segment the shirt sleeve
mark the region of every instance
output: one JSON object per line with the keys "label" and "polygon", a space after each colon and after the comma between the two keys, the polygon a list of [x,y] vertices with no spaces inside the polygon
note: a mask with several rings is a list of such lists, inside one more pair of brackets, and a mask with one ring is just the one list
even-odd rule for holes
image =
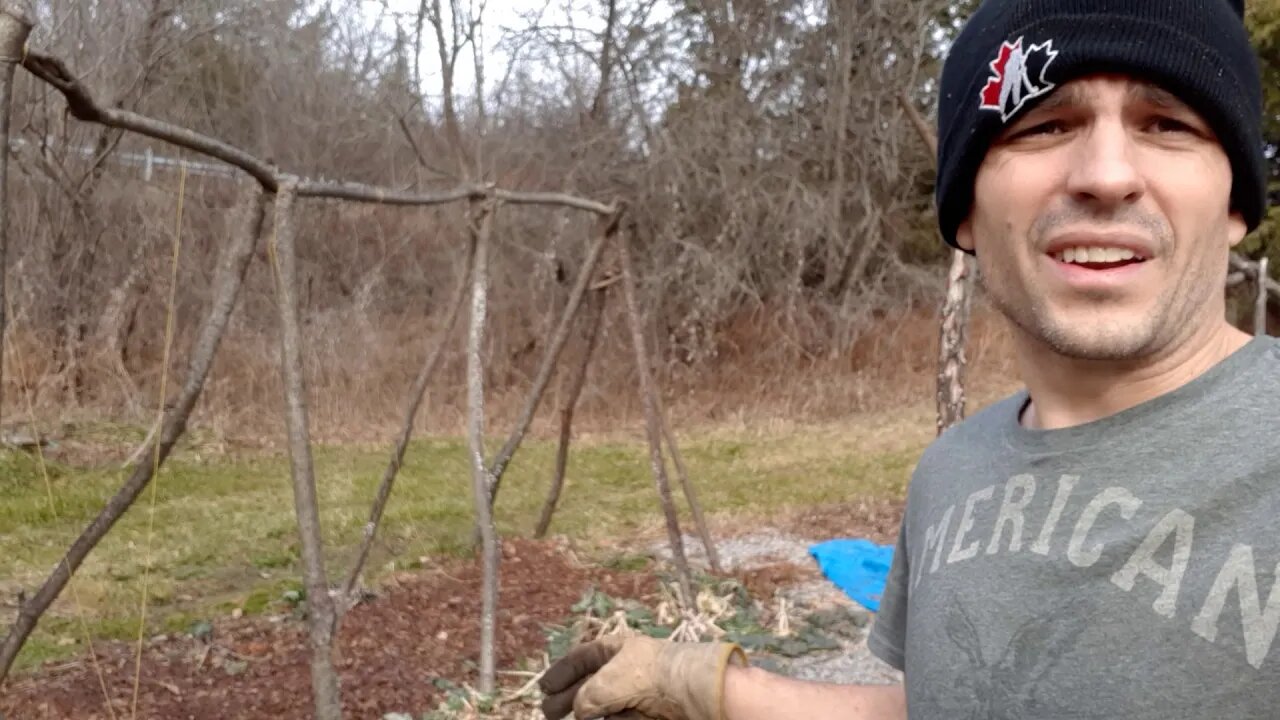
{"label": "shirt sleeve", "polygon": [[905,671],[905,647],[910,571],[910,555],[907,548],[907,523],[904,515],[899,532],[884,592],[867,641],[869,650],[876,656],[900,671]]}

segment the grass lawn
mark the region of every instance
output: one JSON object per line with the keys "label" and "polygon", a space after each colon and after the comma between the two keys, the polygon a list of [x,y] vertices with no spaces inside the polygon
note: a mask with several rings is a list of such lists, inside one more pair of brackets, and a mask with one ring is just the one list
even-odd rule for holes
{"label": "grass lawn", "polygon": [[[301,586],[287,454],[223,455],[185,451],[178,452],[160,472],[150,553],[148,633],[185,631],[199,619],[241,608],[246,613],[260,612],[287,589]],[[771,513],[864,497],[901,497],[920,449],[932,438],[932,422],[927,412],[907,417],[860,418],[839,426],[706,429],[680,437],[682,452],[702,502],[713,521],[767,522]],[[117,465],[92,469],[47,462],[49,485],[34,456],[0,451],[0,590],[6,626],[13,616],[13,599],[21,587],[30,594],[125,477]],[[25,647],[17,669],[78,652],[85,628],[94,638],[133,638],[137,635],[151,498],[149,489],[90,556]],[[462,553],[469,543],[472,509],[463,439],[421,439],[410,446],[365,577],[371,580],[392,567],[411,567],[421,556]],[[639,436],[585,438],[575,443],[564,493],[551,531],[571,536],[584,547],[603,547],[663,527],[645,448]],[[315,462],[331,583],[340,581],[349,566],[390,449],[386,448],[316,447]],[[553,467],[555,444],[550,440],[528,440],[505,476],[495,512],[500,531],[507,535],[531,535]],[[689,518],[676,486],[682,518]]]}

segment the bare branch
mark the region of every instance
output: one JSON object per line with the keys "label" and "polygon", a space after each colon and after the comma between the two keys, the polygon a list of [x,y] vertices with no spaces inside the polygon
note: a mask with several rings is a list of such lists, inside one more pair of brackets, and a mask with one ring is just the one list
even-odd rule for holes
{"label": "bare branch", "polygon": [[501,480],[511,459],[523,440],[556,366],[561,351],[569,335],[579,308],[603,250],[617,230],[619,215],[602,218],[599,231],[587,254],[567,301],[559,323],[545,353],[529,394],[511,434],[489,468],[490,482],[489,503],[494,504]]}
{"label": "bare branch", "polygon": [[696,600],[684,548],[682,535],[665,468],[665,463],[661,450],[662,441],[657,412],[656,395],[650,373],[636,294],[634,270],[629,247],[631,233],[624,233],[621,241],[617,243],[621,269],[627,318],[631,337],[645,419],[646,434],[648,442],[651,468],[665,520],[672,554],[677,570],[684,603],[689,607]]}
{"label": "bare branch", "polygon": [[547,533],[562,490],[567,467],[573,416],[584,386],[591,358],[596,347],[607,295],[603,288],[592,287],[580,321],[585,328],[583,349],[567,380],[560,413],[560,432],[552,481],[533,536],[541,540]]}

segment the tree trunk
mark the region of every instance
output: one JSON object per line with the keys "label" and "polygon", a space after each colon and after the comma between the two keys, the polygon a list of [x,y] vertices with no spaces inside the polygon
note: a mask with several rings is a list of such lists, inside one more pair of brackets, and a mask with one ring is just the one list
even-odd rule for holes
{"label": "tree trunk", "polygon": [[484,399],[482,354],[486,317],[489,276],[488,259],[490,235],[494,210],[493,201],[483,204],[477,219],[472,213],[471,230],[475,245],[475,258],[472,273],[470,318],[467,351],[468,411],[468,436],[476,520],[480,530],[483,562],[481,634],[478,690],[487,694],[494,692],[496,671],[495,648],[499,550],[489,497],[490,480],[486,462],[483,442],[484,424]]}
{"label": "tree trunk", "polygon": [[317,720],[340,720],[342,715],[338,680],[332,656],[336,614],[326,575],[309,434],[305,376],[302,359],[303,353],[297,294],[298,280],[295,242],[294,207],[296,186],[291,180],[281,184],[275,207],[275,257],[278,275],[277,296],[281,327],[281,365],[296,517],[299,531],[307,600],[313,698]]}
{"label": "tree trunk", "polygon": [[16,65],[21,55],[32,25],[28,15],[7,5],[0,7],[0,425],[4,424],[3,405],[4,375],[3,348],[8,319],[6,313],[6,277],[9,216],[7,190],[10,124],[13,83]]}
{"label": "tree trunk", "polygon": [[1255,335],[1260,336],[1267,335],[1267,308],[1268,300],[1267,281],[1269,277],[1268,267],[1269,258],[1265,256],[1259,260],[1258,267],[1257,291],[1254,312],[1254,329]]}
{"label": "tree trunk", "polygon": [[[966,363],[965,350],[976,266],[965,252],[954,250],[952,256],[940,329],[939,360],[936,387],[936,404],[937,408],[936,431],[940,435],[948,428],[964,419],[965,411],[964,381]],[[938,142],[934,132],[912,103],[906,92],[902,90],[898,97],[899,103],[936,161]]]}
{"label": "tree trunk", "polygon": [[692,607],[696,600],[694,593],[675,506],[672,498],[661,448],[662,440],[655,392],[650,374],[644,336],[637,303],[634,273],[629,246],[630,237],[628,232],[618,244],[627,317],[632,340],[644,414],[651,468],[667,527],[671,549],[686,607]]}
{"label": "tree trunk", "polygon": [[472,245],[468,250],[466,260],[448,310],[445,323],[413,385],[398,439],[376,495],[364,533],[361,549],[346,581],[343,592],[346,602],[350,602],[371,549],[375,535],[390,495],[397,474],[402,464],[412,432],[414,421],[431,378],[436,371],[443,356],[443,351],[455,326],[470,283],[471,268],[476,248],[472,237]]}
{"label": "tree trunk", "polygon": [[965,350],[967,339],[967,326],[970,313],[974,268],[968,255],[956,249],[953,253],[951,267],[949,272],[946,299],[943,306],[940,333],[939,367],[937,379],[937,431],[939,435],[953,425],[963,420],[965,415],[965,403],[964,380],[966,363]]}
{"label": "tree trunk", "polygon": [[567,381],[560,411],[560,432],[553,478],[534,535],[538,539],[544,538],[548,530],[562,490],[566,471],[573,415],[584,385],[591,358],[596,345],[603,316],[607,289],[592,290],[586,302],[581,322],[585,329],[583,350]]}
{"label": "tree trunk", "polygon": [[211,304],[192,351],[186,382],[174,406],[166,413],[158,437],[158,446],[141,452],[129,478],[76,540],[36,594],[21,607],[14,623],[0,648],[0,682],[4,679],[20,649],[42,615],[58,596],[88,554],[132,504],[151,480],[185,430],[187,420],[202,390],[221,339],[235,305],[262,226],[265,197],[254,187],[245,201],[245,224],[223,249],[220,255]]}

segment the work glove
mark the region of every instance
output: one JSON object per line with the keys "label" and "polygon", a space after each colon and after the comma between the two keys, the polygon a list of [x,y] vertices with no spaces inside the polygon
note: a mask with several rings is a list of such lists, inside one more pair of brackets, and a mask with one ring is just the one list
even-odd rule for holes
{"label": "work glove", "polygon": [[636,635],[632,636],[610,636],[576,646],[547,670],[539,682],[545,697],[541,708],[547,720],[560,720],[572,712],[578,720],[612,717],[647,718],[654,720],[723,720],[723,688],[725,675],[730,662],[745,666],[749,663],[741,647],[733,643],[675,642]]}

